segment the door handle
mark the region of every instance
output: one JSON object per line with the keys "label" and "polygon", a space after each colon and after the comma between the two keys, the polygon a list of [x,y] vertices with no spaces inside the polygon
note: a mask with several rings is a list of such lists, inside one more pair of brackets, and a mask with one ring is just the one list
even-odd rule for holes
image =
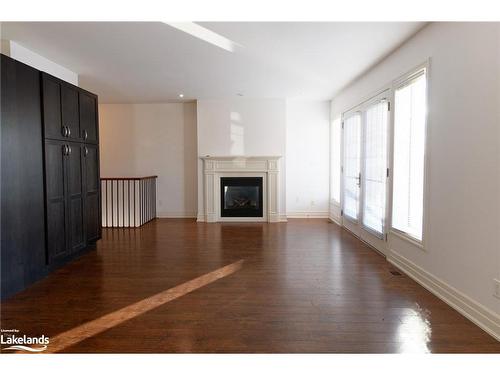
{"label": "door handle", "polygon": [[357,179],[357,184],[359,188],[361,185],[361,173],[359,173]]}

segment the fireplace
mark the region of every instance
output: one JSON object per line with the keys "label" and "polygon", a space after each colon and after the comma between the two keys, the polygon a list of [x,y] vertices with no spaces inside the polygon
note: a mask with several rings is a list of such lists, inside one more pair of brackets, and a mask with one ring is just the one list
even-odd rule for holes
{"label": "fireplace", "polygon": [[221,217],[263,217],[263,177],[220,177],[221,197]]}
{"label": "fireplace", "polygon": [[[286,217],[280,215],[280,203],[282,198],[280,192],[280,156],[206,156],[201,158],[203,163],[203,194],[200,194],[198,221],[211,223],[218,222],[275,222],[286,221]],[[246,196],[244,199],[233,198],[233,193]],[[239,189],[235,187],[250,187],[247,189]],[[256,194],[258,199],[254,198]]]}

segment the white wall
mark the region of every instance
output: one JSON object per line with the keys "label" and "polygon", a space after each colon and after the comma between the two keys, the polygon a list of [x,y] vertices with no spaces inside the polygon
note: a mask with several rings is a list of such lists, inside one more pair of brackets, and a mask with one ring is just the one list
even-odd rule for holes
{"label": "white wall", "polygon": [[13,41],[5,40],[1,40],[1,47],[2,53],[14,59],[59,78],[74,85],[78,86],[78,74],[44,57],[24,47]]}
{"label": "white wall", "polygon": [[287,100],[287,108],[286,173],[286,199],[287,217],[328,217],[329,179],[329,133],[330,101],[313,101]]}
{"label": "white wall", "polygon": [[157,213],[159,217],[196,217],[197,206],[196,193],[197,180],[196,169],[197,152],[196,145],[196,103],[163,103],[159,104],[99,104],[101,177],[121,177],[158,175]]}
{"label": "white wall", "polygon": [[210,155],[215,156],[264,156],[285,155],[286,100],[277,99],[243,99],[236,98],[224,100],[198,100],[198,151],[200,156]]}
{"label": "white wall", "polygon": [[[232,99],[202,100],[197,101],[198,139],[198,156],[204,156],[208,155],[215,156],[282,156],[280,167],[281,180],[280,185],[281,200],[280,205],[280,214],[285,216],[285,182],[286,124],[286,101],[282,99],[262,99],[230,98]],[[198,161],[198,204],[199,214],[203,215],[203,186],[202,163]]]}
{"label": "white wall", "polygon": [[434,288],[442,294],[448,293],[459,302],[455,304],[486,325],[500,337],[500,299],[493,297],[494,278],[500,274],[500,174],[499,152],[500,148],[500,27],[498,23],[434,23],[425,28],[378,65],[334,98],[331,110],[332,120],[338,119],[342,112],[384,87],[394,79],[430,58],[427,154],[428,160],[426,217],[427,223],[424,234],[425,250],[420,249],[394,236],[389,236],[389,259],[398,259],[422,279],[433,280]]}

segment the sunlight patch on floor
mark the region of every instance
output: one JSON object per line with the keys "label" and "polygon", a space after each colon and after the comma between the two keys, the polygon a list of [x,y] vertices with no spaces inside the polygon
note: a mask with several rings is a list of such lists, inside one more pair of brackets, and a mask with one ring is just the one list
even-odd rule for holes
{"label": "sunlight patch on floor", "polygon": [[243,259],[233,263],[174,287],[154,295],[135,303],[69,330],[58,335],[50,339],[50,343],[48,349],[43,353],[55,353],[75,344],[116,326],[169,302],[185,295],[193,291],[234,273],[241,269],[244,261]]}

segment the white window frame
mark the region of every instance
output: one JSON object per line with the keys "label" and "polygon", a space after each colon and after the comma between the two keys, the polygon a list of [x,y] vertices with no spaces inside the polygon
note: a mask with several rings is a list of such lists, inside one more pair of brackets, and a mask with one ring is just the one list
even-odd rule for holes
{"label": "white window frame", "polygon": [[[345,119],[357,113],[361,114],[361,156],[363,152],[365,132],[364,129],[366,110],[372,105],[384,101],[386,101],[390,107],[387,129],[387,168],[392,169],[392,113],[393,93],[391,85],[386,85],[381,89],[370,95],[357,105],[343,112],[341,116],[341,157],[340,162],[341,166],[340,205],[343,211],[344,204],[343,200],[344,182],[344,141],[343,124]],[[384,225],[382,233],[379,233],[366,226],[362,223],[363,197],[364,192],[363,187],[363,183],[360,189],[359,205],[358,220],[353,219],[343,213],[340,220],[347,220],[352,223],[359,225],[364,230],[376,237],[380,239],[384,239],[386,234],[390,232],[391,227],[392,211],[389,210],[392,206],[392,179],[389,178],[386,182],[387,186],[386,191],[386,221]],[[360,164],[360,173],[365,176],[363,161],[361,159]]]}
{"label": "white window frame", "polygon": [[[390,198],[389,202],[389,214],[388,218],[389,226],[389,233],[399,238],[409,242],[422,250],[426,250],[427,237],[428,211],[429,204],[428,203],[429,178],[428,173],[429,168],[428,164],[429,156],[429,113],[430,63],[429,59],[420,64],[405,74],[393,81],[392,86],[392,96],[391,103],[393,103],[393,107],[390,114],[390,142],[391,146],[390,157],[390,169],[389,194]],[[394,137],[395,121],[394,114],[396,109],[395,96],[396,90],[407,85],[413,80],[422,74],[422,71],[424,71],[426,82],[426,106],[424,140],[424,158],[423,193],[423,206],[422,239],[420,240],[403,231],[397,229],[392,226],[393,198],[393,181],[394,159]]]}

